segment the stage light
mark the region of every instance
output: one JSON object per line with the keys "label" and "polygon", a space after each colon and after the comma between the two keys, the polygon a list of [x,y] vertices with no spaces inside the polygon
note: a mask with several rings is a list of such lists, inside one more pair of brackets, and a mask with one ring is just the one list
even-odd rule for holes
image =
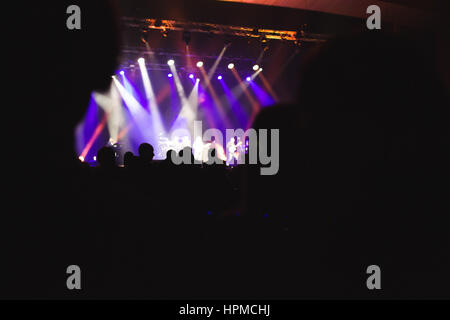
{"label": "stage light", "polygon": [[[150,119],[152,124],[154,136],[162,132],[165,132],[160,115],[159,110],[157,98],[155,95],[154,91],[145,63],[139,63],[141,75],[144,87],[145,94],[147,99],[147,105],[151,115]],[[127,129],[123,129],[121,133],[116,136],[116,140],[119,140],[119,135]]]}
{"label": "stage light", "polygon": [[253,67],[253,70],[256,71],[261,68],[259,66],[259,65],[255,64]]}
{"label": "stage light", "polygon": [[259,72],[262,72],[263,70],[263,68],[261,68],[260,67]]}
{"label": "stage light", "polygon": [[138,61],[139,64],[144,64],[145,63],[145,59],[143,58],[139,58]]}
{"label": "stage light", "polygon": [[208,81],[212,78],[216,71],[223,58],[228,47],[229,46],[224,46],[219,55],[215,61],[213,65],[209,70],[207,76]]}
{"label": "stage light", "polygon": [[220,80],[224,79],[223,78],[220,74],[217,79]]}
{"label": "stage light", "polygon": [[125,72],[124,71],[120,71],[120,75],[124,76],[125,74]]}
{"label": "stage light", "polygon": [[232,63],[231,62],[228,66],[228,70],[229,68],[230,70],[234,68],[234,64]]}
{"label": "stage light", "polygon": [[194,79],[195,75],[194,77],[194,74],[190,74],[189,77],[190,79]]}
{"label": "stage light", "polygon": [[251,81],[251,77],[247,77],[246,80],[246,81],[250,82]]}
{"label": "stage light", "polygon": [[167,64],[170,66],[172,66],[176,63],[175,62],[173,59],[169,59],[171,60],[168,60]]}
{"label": "stage light", "polygon": [[197,64],[198,69],[199,68],[203,67],[204,63],[201,61],[200,60]]}
{"label": "stage light", "polygon": [[196,82],[200,82],[200,79],[198,78],[197,77]]}
{"label": "stage light", "polygon": [[170,72],[168,75],[169,78],[172,78],[173,76],[172,72],[171,74]]}

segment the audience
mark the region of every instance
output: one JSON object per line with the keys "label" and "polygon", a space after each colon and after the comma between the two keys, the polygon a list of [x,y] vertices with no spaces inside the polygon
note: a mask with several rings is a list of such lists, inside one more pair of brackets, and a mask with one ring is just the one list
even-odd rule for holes
{"label": "audience", "polygon": [[148,167],[151,166],[154,156],[154,147],[147,143],[144,143],[139,146],[139,160],[140,164],[144,167]]}
{"label": "audience", "polygon": [[113,149],[109,147],[102,147],[97,153],[97,161],[99,165],[100,168],[105,169],[110,169],[115,167],[116,165],[116,155]]}

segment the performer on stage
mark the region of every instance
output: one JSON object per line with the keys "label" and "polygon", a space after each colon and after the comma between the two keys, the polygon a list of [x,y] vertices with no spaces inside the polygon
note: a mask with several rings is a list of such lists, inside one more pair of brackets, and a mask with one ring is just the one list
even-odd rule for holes
{"label": "performer on stage", "polygon": [[228,155],[227,163],[231,165],[232,164],[236,165],[239,160],[240,155],[242,152],[243,146],[242,142],[239,137],[235,136],[234,138],[231,138],[227,145]]}

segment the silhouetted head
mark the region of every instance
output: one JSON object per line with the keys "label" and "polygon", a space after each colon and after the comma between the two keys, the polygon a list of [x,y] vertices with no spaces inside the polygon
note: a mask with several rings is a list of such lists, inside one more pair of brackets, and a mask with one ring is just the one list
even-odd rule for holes
{"label": "silhouetted head", "polygon": [[97,153],[97,161],[99,164],[101,168],[111,168],[115,166],[115,153],[113,149],[109,147],[102,147]]}
{"label": "silhouetted head", "polygon": [[150,162],[153,160],[154,156],[154,150],[153,146],[147,143],[144,143],[139,146],[139,155],[140,159],[146,162]]}
{"label": "silhouetted head", "polygon": [[124,166],[128,168],[132,166],[135,159],[135,157],[133,153],[131,152],[126,152],[124,155]]}

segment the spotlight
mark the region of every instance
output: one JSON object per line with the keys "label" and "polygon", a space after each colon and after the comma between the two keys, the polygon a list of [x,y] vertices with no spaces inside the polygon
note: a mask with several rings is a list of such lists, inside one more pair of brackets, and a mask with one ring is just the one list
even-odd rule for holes
{"label": "spotlight", "polygon": [[120,75],[124,76],[125,74],[126,73],[122,70],[121,72],[120,70]]}
{"label": "spotlight", "polygon": [[262,72],[263,70],[263,68],[260,68],[259,71]]}
{"label": "spotlight", "polygon": [[173,76],[172,72],[171,74],[170,72],[168,75],[169,78],[172,78]]}
{"label": "spotlight", "polygon": [[145,59],[143,58],[139,58],[138,61],[139,64],[144,64],[145,63]]}
{"label": "spotlight", "polygon": [[222,80],[223,78],[220,74],[217,78],[218,80]]}
{"label": "spotlight", "polygon": [[173,59],[169,59],[171,60],[168,60],[167,64],[170,66],[172,66],[176,63],[175,62]]}
{"label": "spotlight", "polygon": [[231,62],[228,66],[228,70],[229,68],[230,70],[234,68],[234,64],[232,63]]}
{"label": "spotlight", "polygon": [[200,82],[200,79],[198,78],[197,77],[196,82]]}
{"label": "spotlight", "polygon": [[195,75],[194,77],[194,74],[190,74],[189,77],[190,79],[194,79]]}
{"label": "spotlight", "polygon": [[246,81],[250,82],[251,81],[251,77],[247,77],[246,80]]}
{"label": "spotlight", "polygon": [[259,66],[259,65],[255,64],[253,67],[253,70],[256,71],[261,68]]}
{"label": "spotlight", "polygon": [[199,68],[203,67],[204,63],[201,61],[200,60],[197,64],[198,69]]}

